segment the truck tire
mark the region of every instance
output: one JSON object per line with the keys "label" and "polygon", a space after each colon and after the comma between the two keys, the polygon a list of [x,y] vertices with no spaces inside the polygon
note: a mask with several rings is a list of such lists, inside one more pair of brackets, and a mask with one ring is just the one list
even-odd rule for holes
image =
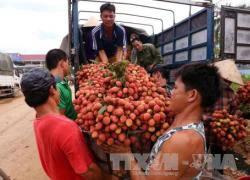
{"label": "truck tire", "polygon": [[3,180],[1,179],[6,180],[11,180],[9,176],[8,177],[2,169],[0,169],[0,180]]}

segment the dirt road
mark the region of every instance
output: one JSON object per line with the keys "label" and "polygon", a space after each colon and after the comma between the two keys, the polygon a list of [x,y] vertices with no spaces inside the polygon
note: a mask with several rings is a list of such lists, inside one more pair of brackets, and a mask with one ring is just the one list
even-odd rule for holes
{"label": "dirt road", "polygon": [[0,101],[0,163],[0,167],[6,174],[10,176],[12,180],[46,180],[48,179],[41,167],[35,142],[33,128],[33,120],[35,116],[35,112],[25,104],[23,96],[19,96],[14,98],[1,98]]}

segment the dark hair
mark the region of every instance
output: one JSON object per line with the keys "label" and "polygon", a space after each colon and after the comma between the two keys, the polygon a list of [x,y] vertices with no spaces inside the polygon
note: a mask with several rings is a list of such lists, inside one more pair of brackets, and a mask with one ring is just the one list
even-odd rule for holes
{"label": "dark hair", "polygon": [[[35,107],[39,106],[43,104],[48,100],[49,96],[49,90],[51,86],[48,87],[40,90],[41,91],[36,91],[24,93],[25,98],[25,102],[31,107]],[[56,84],[52,84],[52,85],[56,90]]]}
{"label": "dark hair", "polygon": [[110,11],[115,13],[115,6],[113,4],[109,3],[104,3],[106,4],[101,5],[100,10],[101,14],[103,11]]}
{"label": "dark hair", "polygon": [[168,79],[169,77],[170,72],[169,69],[162,67],[157,67],[157,64],[156,67],[152,69],[151,74],[152,75],[157,72],[159,72],[163,78]]}
{"label": "dark hair", "polygon": [[181,78],[181,79],[185,86],[186,90],[196,89],[200,94],[202,98],[201,106],[204,108],[211,106],[215,103],[220,96],[221,94],[221,79],[218,70],[215,66],[208,65],[204,63],[198,63],[194,64],[185,65],[180,69],[178,70],[176,74],[176,78]]}
{"label": "dark hair", "polygon": [[133,32],[130,36],[130,41],[131,45],[135,40],[141,41],[138,35],[134,33]]}
{"label": "dark hair", "polygon": [[54,49],[50,50],[46,55],[46,59],[45,57],[46,63],[46,67],[50,70],[55,69],[60,61],[62,60],[66,61],[68,57],[67,56],[67,55],[63,50],[59,49]]}
{"label": "dark hair", "polygon": [[56,88],[56,84],[54,76],[52,76],[49,72],[38,68],[35,68],[30,71],[24,74],[21,81],[21,89],[25,97],[25,102],[31,107],[36,107],[43,104],[48,100],[49,96],[49,90],[52,85],[55,89]]}

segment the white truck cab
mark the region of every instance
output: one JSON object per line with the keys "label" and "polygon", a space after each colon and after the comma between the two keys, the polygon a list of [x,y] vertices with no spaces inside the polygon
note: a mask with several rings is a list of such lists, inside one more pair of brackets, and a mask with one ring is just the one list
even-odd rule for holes
{"label": "white truck cab", "polygon": [[11,59],[7,54],[1,53],[0,54],[0,97],[9,96],[14,96],[15,92],[15,85],[14,72],[14,68],[13,63]]}

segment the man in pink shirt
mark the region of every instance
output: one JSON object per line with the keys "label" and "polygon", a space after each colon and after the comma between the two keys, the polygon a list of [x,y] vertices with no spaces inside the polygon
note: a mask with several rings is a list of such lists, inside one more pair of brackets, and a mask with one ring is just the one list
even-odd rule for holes
{"label": "man in pink shirt", "polygon": [[41,69],[35,68],[23,75],[21,83],[22,91],[25,97],[25,101],[29,106],[34,108],[36,112],[36,119],[34,122],[34,130],[41,163],[47,175],[53,180],[74,180],[87,179],[85,180],[94,179],[105,179],[100,169],[93,161],[93,159],[79,128],[74,122],[63,115],[60,115],[57,104],[59,103],[59,94],[56,89],[56,83],[54,77],[48,72]]}

